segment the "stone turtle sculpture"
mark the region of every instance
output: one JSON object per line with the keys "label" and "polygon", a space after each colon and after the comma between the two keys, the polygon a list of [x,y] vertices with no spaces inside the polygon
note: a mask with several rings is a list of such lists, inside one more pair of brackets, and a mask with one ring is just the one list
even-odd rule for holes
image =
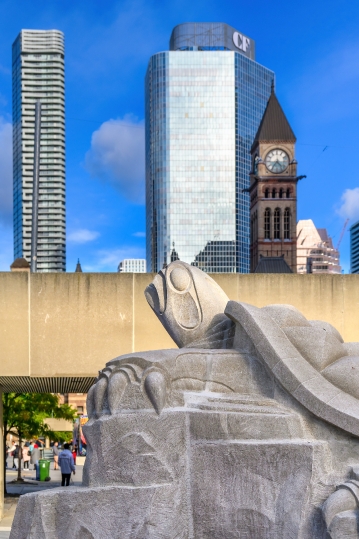
{"label": "stone turtle sculpture", "polygon": [[[108,362],[88,394],[89,421],[84,428],[88,449],[82,489],[70,489],[65,500],[56,492],[23,496],[20,500],[10,539],[68,537],[64,530],[73,529],[73,537],[133,539],[239,539],[345,539],[359,539],[357,527],[359,479],[356,472],[359,459],[358,343],[345,343],[336,329],[328,323],[308,320],[295,308],[287,305],[271,305],[262,309],[230,300],[212,279],[195,267],[177,260],[160,272],[145,292],[148,303],[179,348],[127,354]],[[70,518],[63,522],[58,517],[58,506]]]}
{"label": "stone turtle sculpture", "polygon": [[[270,305],[261,309],[238,302],[231,301],[214,281],[200,270],[183,262],[176,261],[160,272],[144,292],[148,302],[158,318],[180,348],[225,350],[234,349],[243,352],[248,343],[252,344],[253,351],[278,382],[306,408],[319,417],[355,435],[359,435],[359,343],[344,343],[340,334],[331,324],[321,321],[309,321],[291,305]],[[133,382],[139,385],[158,413],[165,404],[171,379],[170,370],[164,366],[178,355],[177,351],[156,351],[154,361],[148,360],[146,354],[152,357],[154,353],[124,356],[111,361],[100,374],[98,381],[91,389],[88,400],[89,415],[120,409],[120,403],[127,385]],[[183,390],[204,388],[198,384],[186,384],[184,379],[194,381],[194,372],[186,371],[186,376],[182,377]],[[198,365],[190,361],[192,369],[196,370]],[[236,324],[238,327],[235,345],[234,340]],[[180,378],[176,372],[176,388]],[[203,372],[208,372],[208,366]],[[226,374],[232,380],[233,376]]]}

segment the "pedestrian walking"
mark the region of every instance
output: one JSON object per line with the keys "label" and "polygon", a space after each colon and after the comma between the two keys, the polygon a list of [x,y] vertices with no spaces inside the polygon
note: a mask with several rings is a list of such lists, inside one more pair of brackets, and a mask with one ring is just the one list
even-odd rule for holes
{"label": "pedestrian walking", "polygon": [[36,480],[40,481],[40,474],[39,461],[41,457],[40,449],[38,447],[34,447],[31,453],[31,457],[30,461],[31,463],[34,467],[36,476]]}
{"label": "pedestrian walking", "polygon": [[74,445],[72,449],[72,455],[74,460],[74,464],[76,465],[77,449],[77,445]]}
{"label": "pedestrian walking", "polygon": [[30,458],[31,471],[32,470],[35,468],[32,465],[31,457],[33,449],[34,449],[34,444],[32,440],[29,443],[28,449]]}
{"label": "pedestrian walking", "polygon": [[59,465],[61,469],[62,479],[61,486],[69,486],[71,474],[71,471],[75,476],[75,466],[73,457],[71,452],[69,448],[69,444],[65,443],[64,446],[64,450],[60,454],[58,460]]}
{"label": "pedestrian walking", "polygon": [[27,469],[29,469],[29,465],[30,457],[29,449],[28,445],[24,444],[26,445],[22,448],[22,454],[24,465],[24,470]]}
{"label": "pedestrian walking", "polygon": [[13,467],[15,467],[15,469],[18,469],[20,464],[21,467],[21,452],[20,448],[18,444],[15,444],[15,449],[13,453],[14,461]]}
{"label": "pedestrian walking", "polygon": [[9,450],[8,455],[9,453],[9,456],[13,458],[12,464],[12,468],[16,468],[14,459],[15,455],[14,455],[16,448],[16,447],[15,443],[13,443]]}
{"label": "pedestrian walking", "polygon": [[58,446],[58,442],[55,442],[52,449],[53,449],[54,466],[54,470],[58,470],[59,469],[58,462],[59,454],[60,452]]}

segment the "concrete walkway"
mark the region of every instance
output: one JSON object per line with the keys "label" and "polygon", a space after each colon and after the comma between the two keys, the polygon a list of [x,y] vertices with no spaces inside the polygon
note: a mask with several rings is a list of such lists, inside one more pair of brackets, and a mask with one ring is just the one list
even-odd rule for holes
{"label": "concrete walkway", "polygon": [[[0,539],[9,539],[11,527],[18,501],[20,496],[24,494],[41,491],[61,486],[61,473],[57,470],[53,470],[53,464],[51,464],[50,475],[51,481],[45,482],[39,482],[35,481],[35,475],[34,471],[24,470],[22,472],[22,478],[29,482],[29,483],[19,485],[11,483],[17,476],[17,470],[8,469],[6,475],[7,487],[7,491],[10,496],[5,497],[4,512],[4,517],[0,522]],[[72,477],[71,486],[81,486],[83,466],[76,465],[76,475]]]}

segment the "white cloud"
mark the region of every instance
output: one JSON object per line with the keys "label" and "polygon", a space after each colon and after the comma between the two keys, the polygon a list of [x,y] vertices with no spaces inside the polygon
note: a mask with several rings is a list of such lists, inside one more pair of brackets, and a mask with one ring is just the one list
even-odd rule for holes
{"label": "white cloud", "polygon": [[96,132],[92,133],[91,148],[87,153],[85,159],[85,166],[92,177],[101,179],[114,185],[128,200],[138,203],[144,203],[145,150],[144,123],[138,121],[128,114],[122,119],[105,121]]}
{"label": "white cloud", "polygon": [[118,264],[124,259],[129,258],[145,258],[145,254],[144,249],[131,246],[124,246],[124,247],[113,249],[105,249],[97,251],[94,258],[94,263],[89,265],[82,265],[84,271],[95,272],[104,272],[108,271],[112,272],[117,271]]}
{"label": "white cloud", "polygon": [[11,123],[7,122],[0,116],[0,223],[7,225],[11,224],[12,218],[13,197],[12,174],[12,127]]}
{"label": "white cloud", "polygon": [[352,189],[346,189],[341,197],[341,205],[339,209],[338,208],[338,213],[344,218],[348,218],[351,220],[355,220],[359,219],[359,187]]}
{"label": "white cloud", "polygon": [[67,235],[67,241],[71,243],[81,244],[90,242],[96,239],[100,236],[100,233],[96,231],[91,231],[87,229],[77,229],[79,230],[75,230]]}
{"label": "white cloud", "polygon": [[136,232],[132,234],[132,236],[137,237],[143,238],[146,237],[146,233],[144,232]]}

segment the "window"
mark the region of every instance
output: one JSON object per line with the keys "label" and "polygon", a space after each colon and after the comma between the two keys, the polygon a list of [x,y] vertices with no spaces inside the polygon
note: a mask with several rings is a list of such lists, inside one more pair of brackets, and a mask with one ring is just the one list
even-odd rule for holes
{"label": "window", "polygon": [[276,198],[276,190],[277,189],[273,188],[272,193],[272,198]]}
{"label": "window", "polygon": [[254,243],[257,239],[257,212],[255,212],[252,218],[251,238],[251,242]]}
{"label": "window", "polygon": [[290,239],[290,209],[288,208],[286,208],[284,212],[284,239]]}
{"label": "window", "polygon": [[280,215],[281,213],[279,208],[276,208],[274,212],[274,239],[280,239]]}
{"label": "window", "polygon": [[266,208],[264,216],[264,235],[265,239],[270,239],[271,233],[270,227],[271,211],[269,208]]}
{"label": "window", "polygon": [[283,188],[280,188],[279,193],[279,198],[283,198],[283,192],[284,192]]}
{"label": "window", "polygon": [[83,406],[77,406],[77,413],[79,414],[83,414]]}
{"label": "window", "polygon": [[291,194],[290,192],[290,188],[287,188],[286,193],[286,198],[290,198]]}
{"label": "window", "polygon": [[269,198],[269,189],[267,189],[269,188],[265,189],[265,198]]}

